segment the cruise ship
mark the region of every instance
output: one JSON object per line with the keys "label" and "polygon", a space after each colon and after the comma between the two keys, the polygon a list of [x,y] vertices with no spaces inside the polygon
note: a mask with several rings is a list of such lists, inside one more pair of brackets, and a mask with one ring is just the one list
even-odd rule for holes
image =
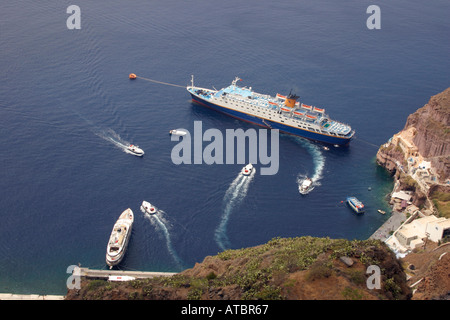
{"label": "cruise ship", "polygon": [[327,115],[324,109],[301,103],[297,95],[290,93],[286,96],[278,93],[274,96],[254,92],[251,87],[241,87],[236,83],[241,80],[238,76],[233,80],[230,86],[219,90],[196,87],[192,75],[191,85],[187,86],[187,90],[190,94],[193,102],[210,108],[236,118],[272,129],[278,129],[283,132],[303,137],[309,139],[329,144],[338,145],[348,145],[355,133],[349,125],[333,120]]}

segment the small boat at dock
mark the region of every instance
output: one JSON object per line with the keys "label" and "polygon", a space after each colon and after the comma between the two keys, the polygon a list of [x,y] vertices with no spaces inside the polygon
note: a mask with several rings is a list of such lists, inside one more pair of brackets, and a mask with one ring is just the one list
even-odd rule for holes
{"label": "small boat at dock", "polygon": [[108,242],[106,256],[106,262],[110,269],[121,262],[125,254],[131,235],[132,228],[134,220],[134,215],[132,210],[129,208],[123,211],[114,225]]}
{"label": "small boat at dock", "polygon": [[386,212],[380,209],[376,210],[381,214],[383,214],[383,216]]}

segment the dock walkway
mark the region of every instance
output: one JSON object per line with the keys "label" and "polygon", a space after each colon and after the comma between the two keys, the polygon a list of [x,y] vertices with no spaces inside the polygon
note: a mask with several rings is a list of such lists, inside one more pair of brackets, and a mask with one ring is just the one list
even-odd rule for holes
{"label": "dock walkway", "polygon": [[[137,271],[111,270],[100,270],[85,268],[80,267],[78,275],[81,277],[95,279],[107,279],[111,276],[124,276],[133,277],[137,279],[142,279],[158,277],[169,277],[174,275],[178,273],[164,272],[151,272]],[[74,269],[74,276],[76,271]]]}
{"label": "dock walkway", "polygon": [[64,300],[65,297],[61,295],[49,295],[29,294],[22,294],[4,293],[0,293],[0,300]]}
{"label": "dock walkway", "polygon": [[383,241],[390,237],[391,233],[392,232],[396,230],[406,221],[406,217],[404,213],[402,212],[393,211],[391,217],[378,229],[368,238],[371,239],[375,239]]}

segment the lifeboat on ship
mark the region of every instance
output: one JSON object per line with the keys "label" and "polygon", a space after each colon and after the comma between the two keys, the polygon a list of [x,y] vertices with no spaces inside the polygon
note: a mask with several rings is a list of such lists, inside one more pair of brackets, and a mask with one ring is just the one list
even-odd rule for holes
{"label": "lifeboat on ship", "polygon": [[325,109],[321,108],[314,107],[313,110],[313,111],[323,114],[325,111]]}
{"label": "lifeboat on ship", "polygon": [[312,110],[312,106],[304,104],[301,104],[301,107],[308,110]]}

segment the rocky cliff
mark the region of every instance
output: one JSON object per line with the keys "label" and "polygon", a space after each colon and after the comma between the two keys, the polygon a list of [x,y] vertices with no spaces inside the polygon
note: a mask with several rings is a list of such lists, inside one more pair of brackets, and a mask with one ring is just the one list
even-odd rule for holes
{"label": "rocky cliff", "polygon": [[[69,290],[66,300],[105,299],[175,300],[179,299],[224,300],[256,299],[273,300],[346,300],[411,299],[411,291],[407,284],[404,270],[392,251],[383,243],[377,240],[353,240],[306,237],[297,238],[277,238],[259,246],[236,250],[227,250],[216,255],[206,257],[202,263],[197,263],[194,267],[171,277],[129,281],[125,283],[114,283],[102,280],[84,280],[80,290]],[[366,271],[370,265],[376,265],[381,270],[379,287],[367,286],[368,280],[372,285],[377,283],[369,278],[375,273]]]}
{"label": "rocky cliff", "polygon": [[[404,129],[396,134],[386,143],[379,148],[376,156],[378,164],[384,167],[393,174],[395,173],[396,186],[394,191],[408,190],[413,192],[413,204],[419,207],[425,206],[433,212],[433,201],[440,215],[450,217],[450,202],[446,201],[442,202],[438,199],[442,199],[441,193],[446,194],[450,192],[450,188],[447,183],[450,178],[450,87],[444,91],[430,98],[429,102],[408,117]],[[438,193],[434,192],[439,185]]]}
{"label": "rocky cliff", "polygon": [[416,133],[413,138],[413,142],[422,156],[430,161],[432,165],[437,171],[441,177],[440,181],[444,181],[450,177],[450,87],[444,91],[432,97],[427,104],[408,117],[404,130],[414,127]]}
{"label": "rocky cliff", "polygon": [[[441,183],[450,177],[450,87],[444,91],[432,97],[429,102],[408,117],[404,129],[393,137],[403,135],[405,140],[409,140],[412,145],[418,152],[424,160],[429,161],[436,172],[439,176]],[[398,164],[406,166],[405,151],[398,143],[387,143],[380,148],[377,154],[377,162],[393,173],[398,165]]]}

